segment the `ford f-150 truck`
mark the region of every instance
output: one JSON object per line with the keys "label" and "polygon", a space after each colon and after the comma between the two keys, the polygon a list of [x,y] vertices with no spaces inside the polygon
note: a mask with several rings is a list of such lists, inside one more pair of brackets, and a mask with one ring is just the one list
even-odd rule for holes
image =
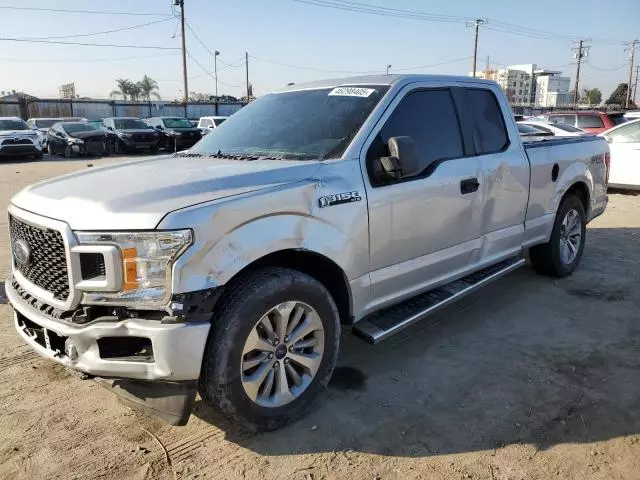
{"label": "ford f-150 truck", "polygon": [[295,85],[252,102],[184,153],[85,171],[38,183],[19,192],[9,204],[12,272],[5,285],[20,336],[40,354],[113,387],[125,400],[174,424],[186,423],[198,388],[203,399],[243,424],[274,430],[303,414],[328,382],[338,355],[341,327],[346,326],[367,342],[376,343],[524,264],[527,254],[535,271],[557,277],[570,275],[579,264],[586,241],[586,224],[606,209],[608,145],[601,137],[552,138],[523,143],[504,95],[495,82],[446,76],[387,75]]}

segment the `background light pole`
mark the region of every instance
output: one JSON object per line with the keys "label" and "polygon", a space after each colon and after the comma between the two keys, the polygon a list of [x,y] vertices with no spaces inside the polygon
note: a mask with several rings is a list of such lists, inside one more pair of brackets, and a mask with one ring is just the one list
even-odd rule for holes
{"label": "background light pole", "polygon": [[220,52],[216,50],[214,52],[214,66],[215,86],[215,90],[216,102],[218,102],[218,86],[217,65],[217,58],[220,54]]}
{"label": "background light pole", "polygon": [[389,70],[391,69],[392,65],[388,64],[386,67],[386,75],[389,75]]}

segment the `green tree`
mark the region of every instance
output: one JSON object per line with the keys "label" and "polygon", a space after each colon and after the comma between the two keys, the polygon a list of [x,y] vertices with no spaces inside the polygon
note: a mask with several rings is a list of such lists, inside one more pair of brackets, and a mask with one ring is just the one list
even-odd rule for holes
{"label": "green tree", "polygon": [[[625,105],[628,88],[628,83],[620,83],[616,88],[609,98],[606,100],[605,104],[610,105],[618,105],[623,106]],[[634,106],[633,102],[630,102],[630,107]]]}
{"label": "green tree", "polygon": [[597,88],[593,88],[591,89],[583,89],[583,93],[581,97],[581,103],[592,105],[599,105],[602,100],[602,95],[601,91]]}
{"label": "green tree", "polygon": [[142,93],[142,89],[139,83],[130,82],[129,89],[129,95],[131,100],[133,101],[137,101],[139,100]]}
{"label": "green tree", "polygon": [[131,87],[133,86],[133,82],[130,80],[120,78],[122,79],[116,79],[116,83],[118,87],[117,89],[112,91],[110,95],[112,99],[118,96],[122,96],[125,101],[131,93]]}
{"label": "green tree", "polygon": [[151,101],[151,96],[158,100],[161,98],[158,92],[159,88],[158,82],[151,78],[146,75],[144,75],[143,79],[138,82],[138,86],[140,87],[140,95],[143,100]]}

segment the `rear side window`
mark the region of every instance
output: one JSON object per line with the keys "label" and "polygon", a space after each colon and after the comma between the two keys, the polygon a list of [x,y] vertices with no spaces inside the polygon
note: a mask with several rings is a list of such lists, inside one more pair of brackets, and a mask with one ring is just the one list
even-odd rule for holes
{"label": "rear side window", "polygon": [[388,155],[387,143],[391,137],[404,136],[409,136],[417,143],[422,162],[426,164],[433,160],[439,160],[464,156],[460,129],[451,94],[448,90],[424,90],[408,94],[398,105],[382,129],[370,152],[377,157]]}
{"label": "rear side window", "polygon": [[500,107],[494,94],[490,90],[484,89],[475,88],[471,89],[465,89],[464,94],[463,114],[469,117],[473,135],[474,146],[477,154],[480,155],[494,153],[502,151],[508,144],[508,138],[504,121]]}
{"label": "rear side window", "polygon": [[577,128],[603,128],[604,124],[602,120],[599,116],[595,115],[578,115],[578,119]]}
{"label": "rear side window", "polygon": [[549,118],[549,122],[552,123],[560,123],[572,125],[575,125],[576,116],[574,115],[550,115]]}
{"label": "rear side window", "polygon": [[606,135],[607,137],[611,139],[616,143],[631,143],[640,142],[640,120],[626,125],[621,127],[620,127]]}

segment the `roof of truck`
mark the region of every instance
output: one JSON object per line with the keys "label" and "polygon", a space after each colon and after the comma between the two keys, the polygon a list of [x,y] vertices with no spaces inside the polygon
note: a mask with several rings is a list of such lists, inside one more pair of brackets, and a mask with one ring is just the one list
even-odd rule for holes
{"label": "roof of truck", "polygon": [[305,83],[295,84],[289,85],[281,91],[292,91],[306,89],[325,88],[350,85],[385,85],[404,84],[421,81],[441,81],[477,83],[481,83],[495,85],[494,81],[464,76],[442,75],[401,74],[400,74],[392,74],[388,75],[379,75],[361,76],[342,78],[322,80]]}

